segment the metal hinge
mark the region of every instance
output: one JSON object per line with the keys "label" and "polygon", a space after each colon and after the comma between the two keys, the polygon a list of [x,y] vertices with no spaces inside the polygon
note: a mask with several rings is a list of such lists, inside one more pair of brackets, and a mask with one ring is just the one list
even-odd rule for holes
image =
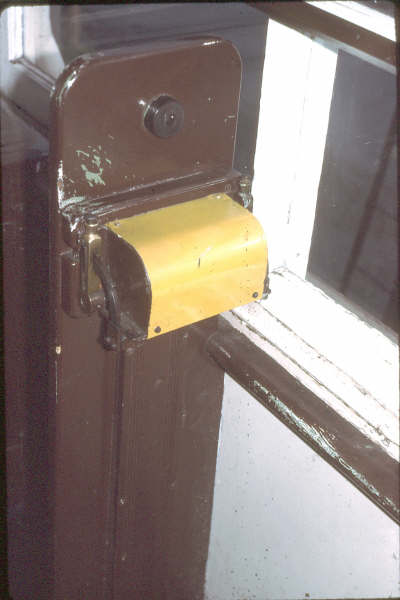
{"label": "metal hinge", "polygon": [[145,339],[145,333],[121,309],[116,284],[111,275],[110,268],[104,255],[104,247],[103,232],[99,228],[99,223],[96,217],[90,215],[85,218],[84,232],[79,241],[80,271],[80,301],[82,310],[89,315],[97,310],[104,320],[101,336],[102,343],[106,349],[113,350],[125,349],[130,346],[138,344]]}

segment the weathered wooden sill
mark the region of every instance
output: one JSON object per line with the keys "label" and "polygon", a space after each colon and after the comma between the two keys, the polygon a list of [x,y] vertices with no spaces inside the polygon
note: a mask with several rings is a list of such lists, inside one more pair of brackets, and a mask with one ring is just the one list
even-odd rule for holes
{"label": "weathered wooden sill", "polygon": [[[272,358],[229,324],[223,317],[219,317],[218,331],[206,340],[206,350],[218,365],[306,443],[312,448],[390,517],[396,522],[400,524],[399,487],[399,463],[302,384]],[[196,326],[197,331],[201,334],[201,326]]]}

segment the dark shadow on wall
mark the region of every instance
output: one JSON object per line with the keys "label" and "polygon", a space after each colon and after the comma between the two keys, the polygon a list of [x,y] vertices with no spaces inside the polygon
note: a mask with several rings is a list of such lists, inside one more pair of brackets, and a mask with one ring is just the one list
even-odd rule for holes
{"label": "dark shadow on wall", "polygon": [[398,223],[396,189],[396,91],[395,76],[359,58],[343,52],[339,52],[321,177],[307,277],[319,285],[329,293],[332,288],[337,292],[337,300],[343,303],[347,300],[352,303],[351,309],[357,311],[357,306],[394,331],[398,331],[398,268],[397,237]]}

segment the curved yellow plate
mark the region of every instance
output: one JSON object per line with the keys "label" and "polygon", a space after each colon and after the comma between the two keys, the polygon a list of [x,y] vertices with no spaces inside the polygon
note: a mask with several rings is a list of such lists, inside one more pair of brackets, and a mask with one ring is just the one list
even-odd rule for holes
{"label": "curved yellow plate", "polygon": [[176,329],[261,298],[267,269],[267,245],[262,227],[254,216],[225,194],[213,194],[205,197],[141,214],[107,225],[116,235],[135,248],[140,255],[146,268],[151,285],[152,301],[148,333],[148,338]]}

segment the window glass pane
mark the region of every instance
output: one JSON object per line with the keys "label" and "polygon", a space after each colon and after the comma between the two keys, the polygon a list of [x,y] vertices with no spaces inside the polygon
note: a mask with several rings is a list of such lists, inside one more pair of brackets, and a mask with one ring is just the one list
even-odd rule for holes
{"label": "window glass pane", "polygon": [[361,308],[386,325],[394,329],[398,328],[397,202],[396,197],[396,126],[395,115],[396,87],[395,76],[355,56],[339,51],[315,219],[307,276],[312,281],[330,293],[339,292],[335,295],[339,301],[350,300],[353,309]]}

